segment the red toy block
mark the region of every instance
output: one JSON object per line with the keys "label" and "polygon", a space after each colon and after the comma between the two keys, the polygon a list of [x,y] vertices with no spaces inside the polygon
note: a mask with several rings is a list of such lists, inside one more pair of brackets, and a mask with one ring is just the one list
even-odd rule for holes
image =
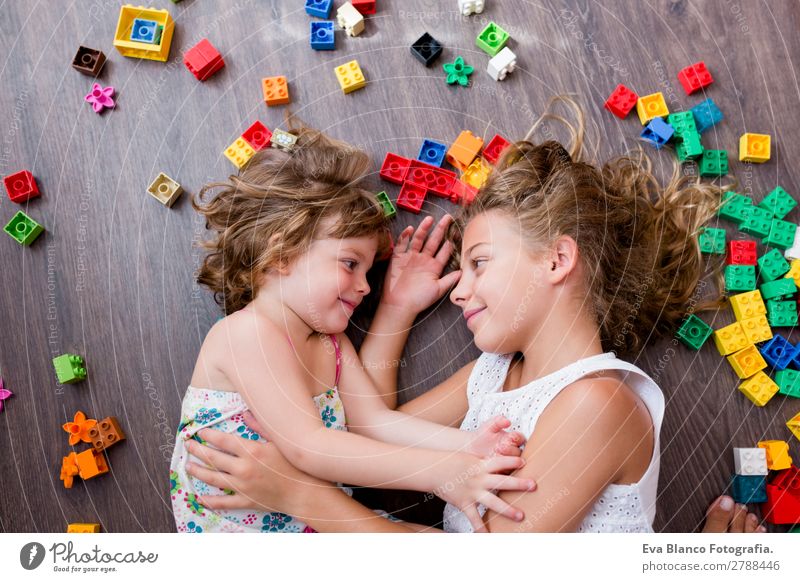
{"label": "red toy block", "polygon": [[767,522],[774,524],[793,524],[800,523],[800,497],[794,495],[788,491],[771,484],[766,485],[767,500],[761,507],[763,516]]}
{"label": "red toy block", "polygon": [[681,70],[678,74],[678,79],[688,96],[689,95],[711,84],[713,79],[704,62],[700,61]]}
{"label": "red toy block", "polygon": [[405,182],[400,191],[397,201],[397,206],[414,213],[419,214],[425,199],[426,193],[425,188],[410,182]]}
{"label": "red toy block", "polygon": [[272,136],[272,132],[259,121],[255,121],[242,135],[242,137],[255,151],[259,151],[264,148],[269,146],[270,140]]}
{"label": "red toy block", "polygon": [[376,0],[349,0],[355,9],[363,15],[370,15],[376,13]]}
{"label": "red toy block", "polygon": [[730,240],[728,246],[728,254],[725,261],[729,265],[757,265],[757,256],[756,241],[747,240]]}
{"label": "red toy block", "polygon": [[12,202],[19,203],[25,202],[34,197],[38,197],[40,193],[34,177],[28,170],[23,170],[5,177],[4,182],[8,195]]}
{"label": "red toy block", "polygon": [[403,184],[411,164],[411,160],[389,152],[386,155],[379,174],[381,178],[396,184]]}
{"label": "red toy block", "polygon": [[452,184],[457,178],[455,172],[437,167],[418,160],[412,160],[407,174],[405,180],[419,186],[431,191],[437,195],[445,198],[449,197]]}
{"label": "red toy block", "polygon": [[478,192],[478,189],[459,180],[455,180],[451,186],[449,197],[450,201],[455,204],[460,204],[464,206],[471,204]]}
{"label": "red toy block", "polygon": [[186,66],[198,80],[204,81],[224,67],[224,61],[221,55],[213,45],[208,40],[204,38],[193,47],[186,52],[184,56],[184,63]]}
{"label": "red toy block", "polygon": [[495,165],[503,152],[510,144],[507,140],[498,134],[494,136],[484,148],[482,155],[487,161],[493,165]]}
{"label": "red toy block", "polygon": [[773,478],[770,484],[778,487],[800,497],[800,469],[793,465],[788,469],[782,470]]}
{"label": "red toy block", "polygon": [[636,104],[639,98],[637,94],[620,83],[605,102],[604,107],[616,116],[622,119],[626,117]]}

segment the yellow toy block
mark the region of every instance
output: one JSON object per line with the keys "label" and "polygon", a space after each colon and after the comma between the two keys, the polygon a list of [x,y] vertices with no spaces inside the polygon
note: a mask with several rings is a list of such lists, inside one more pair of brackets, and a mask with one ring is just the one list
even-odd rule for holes
{"label": "yellow toy block", "polygon": [[757,348],[753,344],[727,357],[730,364],[739,377],[743,379],[748,378],[767,367],[766,362]]}
{"label": "yellow toy block", "polygon": [[796,284],[800,289],[800,260],[795,259],[790,262],[790,268],[789,272],[785,276],[785,278],[793,278]]}
{"label": "yellow toy block", "polygon": [[636,105],[637,113],[643,126],[656,117],[664,117],[670,114],[662,93],[659,92],[639,98]]}
{"label": "yellow toy block", "polygon": [[255,150],[242,138],[240,137],[225,150],[224,154],[234,165],[241,169],[250,159],[255,154]]}
{"label": "yellow toy block", "polygon": [[771,139],[770,135],[766,134],[745,133],[740,137],[739,146],[739,161],[758,163],[764,163],[770,159],[770,147]]}
{"label": "yellow toy block", "polygon": [[764,315],[760,315],[758,316],[742,320],[740,323],[749,343],[759,343],[771,339],[773,335],[766,316]]}
{"label": "yellow toy block", "polygon": [[739,321],[715,331],[713,335],[715,344],[721,356],[726,356],[747,347],[750,344]]}
{"label": "yellow toy block", "polygon": [[78,523],[68,524],[67,533],[100,533],[100,524]]}
{"label": "yellow toy block", "polygon": [[[124,5],[121,8],[113,44],[123,56],[166,62],[168,58],[174,29],[174,23],[168,10],[148,8],[142,6]],[[155,44],[130,40],[133,21],[138,18],[157,22],[159,27],[163,27],[159,43]]]}
{"label": "yellow toy block", "polygon": [[799,413],[787,422],[787,426],[792,433],[793,433],[796,438],[800,439],[800,413]]}
{"label": "yellow toy block", "polygon": [[344,93],[346,94],[365,87],[366,83],[365,78],[359,65],[356,59],[335,68],[335,74]]}
{"label": "yellow toy block", "polygon": [[778,391],[779,387],[763,372],[760,371],[752,377],[743,382],[739,386],[739,390],[750,400],[757,406],[763,407]]}
{"label": "yellow toy block", "polygon": [[766,449],[768,469],[773,470],[781,470],[790,468],[792,464],[792,460],[789,453],[789,446],[786,441],[776,440],[762,441],[758,442],[758,447]]}
{"label": "yellow toy block", "polygon": [[747,319],[761,315],[766,315],[767,311],[763,299],[759,290],[756,290],[744,293],[741,293],[731,296],[729,300],[735,315],[737,321]]}
{"label": "yellow toy block", "polygon": [[467,168],[461,176],[461,181],[474,187],[480,189],[488,178],[492,170],[490,166],[484,163],[480,158],[476,158]]}

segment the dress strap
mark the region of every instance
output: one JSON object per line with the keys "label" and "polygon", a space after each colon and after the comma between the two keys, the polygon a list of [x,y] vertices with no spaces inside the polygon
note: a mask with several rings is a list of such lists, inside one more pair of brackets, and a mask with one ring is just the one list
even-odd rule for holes
{"label": "dress strap", "polygon": [[341,350],[335,335],[333,334],[329,334],[329,338],[330,338],[335,350],[336,359],[336,363],[335,382],[334,386],[338,387],[340,377],[341,369]]}

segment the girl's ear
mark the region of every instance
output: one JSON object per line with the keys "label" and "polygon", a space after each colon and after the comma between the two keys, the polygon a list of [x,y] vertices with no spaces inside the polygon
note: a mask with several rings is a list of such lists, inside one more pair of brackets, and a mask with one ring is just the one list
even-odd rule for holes
{"label": "girl's ear", "polygon": [[[285,259],[281,257],[276,265],[271,269],[279,275],[289,275],[289,262]],[[282,236],[280,233],[274,233],[270,238],[268,243],[271,248],[277,245],[280,245]]]}
{"label": "girl's ear", "polygon": [[550,255],[547,275],[552,284],[557,284],[565,281],[568,276],[574,271],[577,265],[578,257],[578,248],[577,244],[573,238],[567,235],[562,235],[555,241]]}

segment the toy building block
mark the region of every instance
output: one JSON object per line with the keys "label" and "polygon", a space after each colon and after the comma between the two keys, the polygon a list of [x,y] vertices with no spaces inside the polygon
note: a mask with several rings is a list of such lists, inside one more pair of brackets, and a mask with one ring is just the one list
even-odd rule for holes
{"label": "toy building block", "polygon": [[702,253],[711,254],[725,254],[725,243],[726,233],[724,229],[716,228],[711,228],[705,227],[701,232],[698,238],[700,249]]}
{"label": "toy building block", "polygon": [[333,4],[333,0],[305,0],[305,10],[307,14],[324,19],[328,19]]}
{"label": "toy building block", "polygon": [[738,475],[759,475],[764,476],[768,475],[768,467],[766,450],[760,447],[752,448],[736,448],[732,449],[734,454],[735,472]]}
{"label": "toy building block", "polygon": [[18,211],[4,227],[4,231],[21,245],[28,246],[44,231],[44,228],[22,211]]}
{"label": "toy building block", "polygon": [[800,523],[800,496],[791,494],[769,483],[766,487],[766,492],[767,500],[762,504],[761,508],[762,514],[767,522],[773,524],[795,524]]}
{"label": "toy building block", "polygon": [[411,160],[390,152],[386,155],[379,173],[381,178],[390,182],[401,185],[403,184],[411,164]]}
{"label": "toy building block", "polygon": [[89,75],[95,77],[98,75],[106,60],[106,57],[102,51],[82,46],[80,46],[72,63],[72,67],[83,74]]}
{"label": "toy building block", "polygon": [[511,146],[510,142],[498,134],[493,137],[484,148],[482,154],[483,158],[493,165],[495,165],[507,147]]}
{"label": "toy building block", "polygon": [[342,90],[346,94],[362,88],[366,86],[366,80],[360,67],[356,59],[334,68],[335,74]]}
{"label": "toy building block", "polygon": [[762,239],[762,243],[769,246],[773,246],[782,249],[787,249],[791,247],[793,243],[798,226],[794,223],[777,219],[773,219],[770,224],[769,234]]}
{"label": "toy building block", "polygon": [[639,98],[637,94],[622,84],[618,84],[604,104],[604,108],[616,116],[622,119],[626,118],[629,113],[636,105]]}
{"label": "toy building block", "polygon": [[310,24],[310,45],[313,50],[335,50],[335,42],[334,21],[312,21]]}
{"label": "toy building block", "polygon": [[723,115],[712,99],[709,98],[690,109],[695,119],[697,130],[701,134],[714,125],[718,123],[723,119]]}
{"label": "toy building block", "polygon": [[421,147],[417,158],[418,160],[431,165],[441,167],[444,160],[447,148],[446,144],[425,138]]}
{"label": "toy building block", "polygon": [[788,298],[792,295],[797,292],[797,287],[793,279],[782,278],[777,280],[765,283],[759,287],[763,299],[768,300],[772,299],[777,300],[784,298]]}
{"label": "toy building block", "polygon": [[380,191],[376,196],[384,212],[384,213],[387,218],[393,218],[396,214],[396,209],[391,200],[385,191]]}
{"label": "toy building block", "polygon": [[766,488],[767,484],[765,475],[737,475],[733,475],[732,487],[731,492],[732,496],[737,503],[747,504],[748,503],[761,503],[767,501]]}
{"label": "toy building block", "polygon": [[411,54],[427,67],[434,63],[441,55],[443,50],[442,44],[433,37],[426,31],[422,36],[413,43],[410,48]]}
{"label": "toy building block", "polygon": [[793,433],[796,438],[800,439],[800,412],[786,423],[789,430]]}
{"label": "toy building block", "polygon": [[275,76],[262,79],[262,89],[265,102],[268,106],[272,106],[286,104],[290,102],[287,80],[285,76]]}
{"label": "toy building block", "polygon": [[749,343],[739,321],[715,331],[713,334],[715,344],[721,356],[726,356],[747,347]]}
{"label": "toy building block", "polygon": [[767,458],[768,469],[773,470],[782,470],[790,468],[792,464],[792,460],[789,451],[789,446],[786,441],[778,440],[770,440],[768,441],[759,441],[758,446],[765,449]]}
{"label": "toy building block", "polygon": [[793,327],[797,325],[798,319],[797,303],[794,301],[785,301],[767,300],[767,316],[769,324],[774,327]]}
{"label": "toy building block", "polygon": [[771,212],[776,219],[782,219],[793,209],[797,206],[797,202],[781,186],[777,186],[757,205]]}
{"label": "toy building block", "polygon": [[752,198],[729,191],[723,194],[723,198],[718,213],[719,216],[740,225],[747,219],[753,207]]}
{"label": "toy building block", "polygon": [[795,238],[791,246],[784,251],[784,255],[787,259],[791,259],[795,260],[800,259],[800,229],[795,230]]}
{"label": "toy building block", "polygon": [[466,64],[462,56],[458,55],[455,59],[453,63],[447,63],[443,64],[443,69],[447,74],[446,83],[451,85],[457,83],[462,86],[469,86],[469,77],[474,71],[474,67]]}
{"label": "toy building block", "polygon": [[203,38],[185,53],[183,61],[188,70],[200,81],[205,81],[225,66],[224,60],[219,52],[207,39]]}
{"label": "toy building block", "polygon": [[405,179],[406,183],[412,183],[432,192],[437,195],[443,197],[448,197],[451,189],[451,183],[456,180],[456,174],[451,171],[427,164],[418,160],[411,160],[409,169]]}
{"label": "toy building block", "polygon": [[62,457],[62,465],[60,471],[60,480],[63,481],[64,487],[68,489],[73,487],[74,479],[78,474],[79,470],[77,462],[77,454],[74,452],[70,452],[66,457]]}
{"label": "toy building block", "polygon": [[63,354],[53,359],[53,363],[58,381],[63,384],[70,383],[75,383],[86,379],[87,373],[85,366],[85,361],[81,356],[72,354]]}
{"label": "toy building block", "polygon": [[673,128],[668,123],[664,122],[662,118],[656,117],[644,128],[640,135],[641,138],[650,142],[654,145],[656,149],[659,149],[668,142],[671,138],[674,132]]}
{"label": "toy building block", "polygon": [[371,15],[376,13],[376,0],[350,0],[352,5],[357,10],[363,15]]}
{"label": "toy building block", "polygon": [[149,20],[142,18],[135,18],[132,24],[130,36],[131,41],[153,44],[157,44],[160,34],[158,30],[159,24],[155,21]]}
{"label": "toy building block", "polygon": [[62,425],[63,430],[69,434],[69,445],[73,446],[82,441],[87,443],[91,442],[90,432],[97,424],[96,419],[87,419],[85,415],[82,411],[76,411],[72,422],[68,422]]}
{"label": "toy building block", "polygon": [[795,259],[790,262],[790,270],[783,276],[786,278],[792,278],[796,284],[800,281],[800,260]]}
{"label": "toy building block", "polygon": [[345,31],[348,36],[356,36],[362,33],[365,27],[364,16],[349,2],[348,1],[337,9],[337,23]]}
{"label": "toy building block", "polygon": [[67,533],[100,533],[100,524],[84,523],[71,523],[73,524],[68,524]]}
{"label": "toy building block", "polygon": [[725,290],[728,292],[736,292],[751,291],[756,289],[756,271],[754,266],[748,265],[727,265],[724,270]]}
{"label": "toy building block", "polygon": [[[800,398],[800,371],[789,369],[780,369],[775,376],[775,381],[779,387],[779,392],[784,395],[796,398]],[[789,356],[787,363],[797,354],[797,349],[790,344],[791,348],[787,351]]]}
{"label": "toy building block", "polygon": [[488,178],[492,170],[491,166],[485,163],[480,157],[476,157],[475,159],[464,172],[461,177],[462,181],[478,189],[482,187]]}
{"label": "toy building block", "polygon": [[704,62],[700,61],[681,70],[678,74],[678,79],[681,84],[688,95],[708,86],[714,81]]}
{"label": "toy building block", "polygon": [[116,417],[107,417],[99,421],[92,427],[88,430],[88,436],[93,447],[96,452],[102,451],[118,443],[126,438],[124,433],[121,428]]}
{"label": "toy building block", "polygon": [[738,388],[750,401],[757,406],[762,407],[778,392],[779,388],[763,371],[759,371],[754,375],[740,384]]}
{"label": "toy building block", "polygon": [[740,225],[740,231],[759,237],[767,237],[770,233],[773,218],[770,212],[762,208],[752,206],[747,209],[747,215]]}
{"label": "toy building block", "polygon": [[483,140],[475,136],[468,130],[464,130],[459,135],[446,154],[446,159],[448,163],[462,171],[465,171],[478,155],[483,145]]}
{"label": "toy building block", "polygon": [[9,199],[13,202],[18,203],[22,203],[40,195],[39,189],[35,179],[29,170],[23,170],[4,177],[4,183]]}
{"label": "toy building block", "polygon": [[733,240],[728,243],[728,253],[726,259],[726,264],[741,265],[757,265],[756,241]]}
{"label": "toy building block", "polygon": [[677,139],[681,139],[688,133],[697,133],[696,125],[693,114],[689,111],[671,113],[667,118],[667,121],[674,131],[673,137]]}
{"label": "toy building block", "polygon": [[283,130],[275,129],[272,134],[270,141],[271,146],[288,152],[292,151],[297,141],[297,136]]}
{"label": "toy building block", "polygon": [[767,367],[766,362],[758,350],[754,345],[748,345],[747,347],[728,356],[727,357],[729,363],[741,380],[749,378]]}
{"label": "toy building block", "polygon": [[459,12],[464,16],[468,16],[474,13],[482,13],[484,9],[484,0],[457,0],[458,4]]}
{"label": "toy building block", "polygon": [[255,121],[245,132],[243,132],[241,137],[256,151],[269,147],[269,143],[272,135],[271,131],[259,121]]}
{"label": "toy building block", "polygon": [[508,74],[513,72],[516,68],[517,58],[514,52],[505,46],[498,54],[490,59],[487,66],[487,73],[496,81],[501,81],[505,79]]}
{"label": "toy building block", "polygon": [[160,173],[149,186],[147,192],[153,197],[167,207],[171,207],[182,192],[182,186],[164,173]]}
{"label": "toy building block", "polygon": [[771,139],[770,135],[766,134],[745,133],[740,137],[739,146],[739,161],[755,163],[764,163],[770,159],[770,146]]}
{"label": "toy building block", "polygon": [[410,182],[405,182],[401,188],[397,201],[397,206],[404,209],[417,214],[420,212],[425,199],[426,192],[424,188]]}
{"label": "toy building block", "polygon": [[108,466],[103,453],[98,453],[93,449],[88,449],[76,455],[76,459],[78,467],[78,474],[83,480],[87,480],[97,476],[108,472]]}
{"label": "toy building block", "polygon": [[476,45],[491,57],[496,56],[509,40],[510,36],[505,30],[494,22],[490,21],[488,25],[481,31],[476,39]]}
{"label": "toy building block", "polygon": [[758,260],[759,269],[762,280],[767,281],[771,281],[783,276],[790,270],[790,266],[779,250],[775,249],[771,249],[760,258]]}
{"label": "toy building block", "polygon": [[450,190],[449,199],[452,203],[467,206],[473,202],[478,193],[479,190],[460,180],[454,180]]}
{"label": "toy building block", "polygon": [[[780,335],[777,334],[759,348],[764,358],[772,368],[779,371],[776,375],[776,383],[781,387],[781,382],[780,378],[784,378],[785,381],[790,384],[794,381],[795,372],[791,370],[792,374],[781,376],[781,372],[788,366],[797,353],[797,350],[793,344]],[[800,389],[800,384],[797,385]]]}
{"label": "toy building block", "polygon": [[699,350],[708,338],[713,333],[713,329],[701,319],[694,314],[690,314],[682,324],[677,333],[677,337],[690,349]]}
{"label": "toy building block", "polygon": [[[122,56],[167,62],[174,29],[174,23],[169,11],[124,4],[121,8],[113,43]],[[157,42],[153,43],[131,40],[131,33],[136,19],[155,21],[161,30],[161,35]]]}
{"label": "toy building block", "polygon": [[722,176],[727,174],[729,168],[727,150],[711,150],[705,149],[700,162],[700,175],[706,177]]}
{"label": "toy building block", "polygon": [[760,315],[755,317],[741,320],[740,323],[749,343],[760,343],[772,339],[773,335],[766,315]]}
{"label": "toy building block", "polygon": [[800,495],[800,470],[795,466],[791,466],[787,469],[781,471],[772,478],[771,484],[779,488],[789,492],[795,495]]}
{"label": "toy building block", "polygon": [[104,87],[97,83],[94,83],[90,92],[84,97],[85,101],[91,104],[95,113],[101,113],[106,109],[115,108],[115,103],[113,97],[116,89],[112,86]]}
{"label": "toy building block", "polygon": [[766,315],[767,310],[760,293],[757,289],[749,292],[732,295],[729,299],[736,318],[739,321],[762,315]]}
{"label": "toy building block", "polygon": [[241,169],[252,157],[255,153],[255,151],[242,137],[238,137],[224,152],[224,154],[237,168]]}
{"label": "toy building block", "polygon": [[681,141],[676,145],[676,154],[680,162],[696,159],[704,154],[704,148],[701,142],[699,133],[695,132],[687,132],[681,137]]}
{"label": "toy building block", "polygon": [[670,114],[662,93],[658,92],[639,98],[636,105],[637,113],[639,117],[641,124],[644,125],[650,121],[658,117],[665,117]]}

